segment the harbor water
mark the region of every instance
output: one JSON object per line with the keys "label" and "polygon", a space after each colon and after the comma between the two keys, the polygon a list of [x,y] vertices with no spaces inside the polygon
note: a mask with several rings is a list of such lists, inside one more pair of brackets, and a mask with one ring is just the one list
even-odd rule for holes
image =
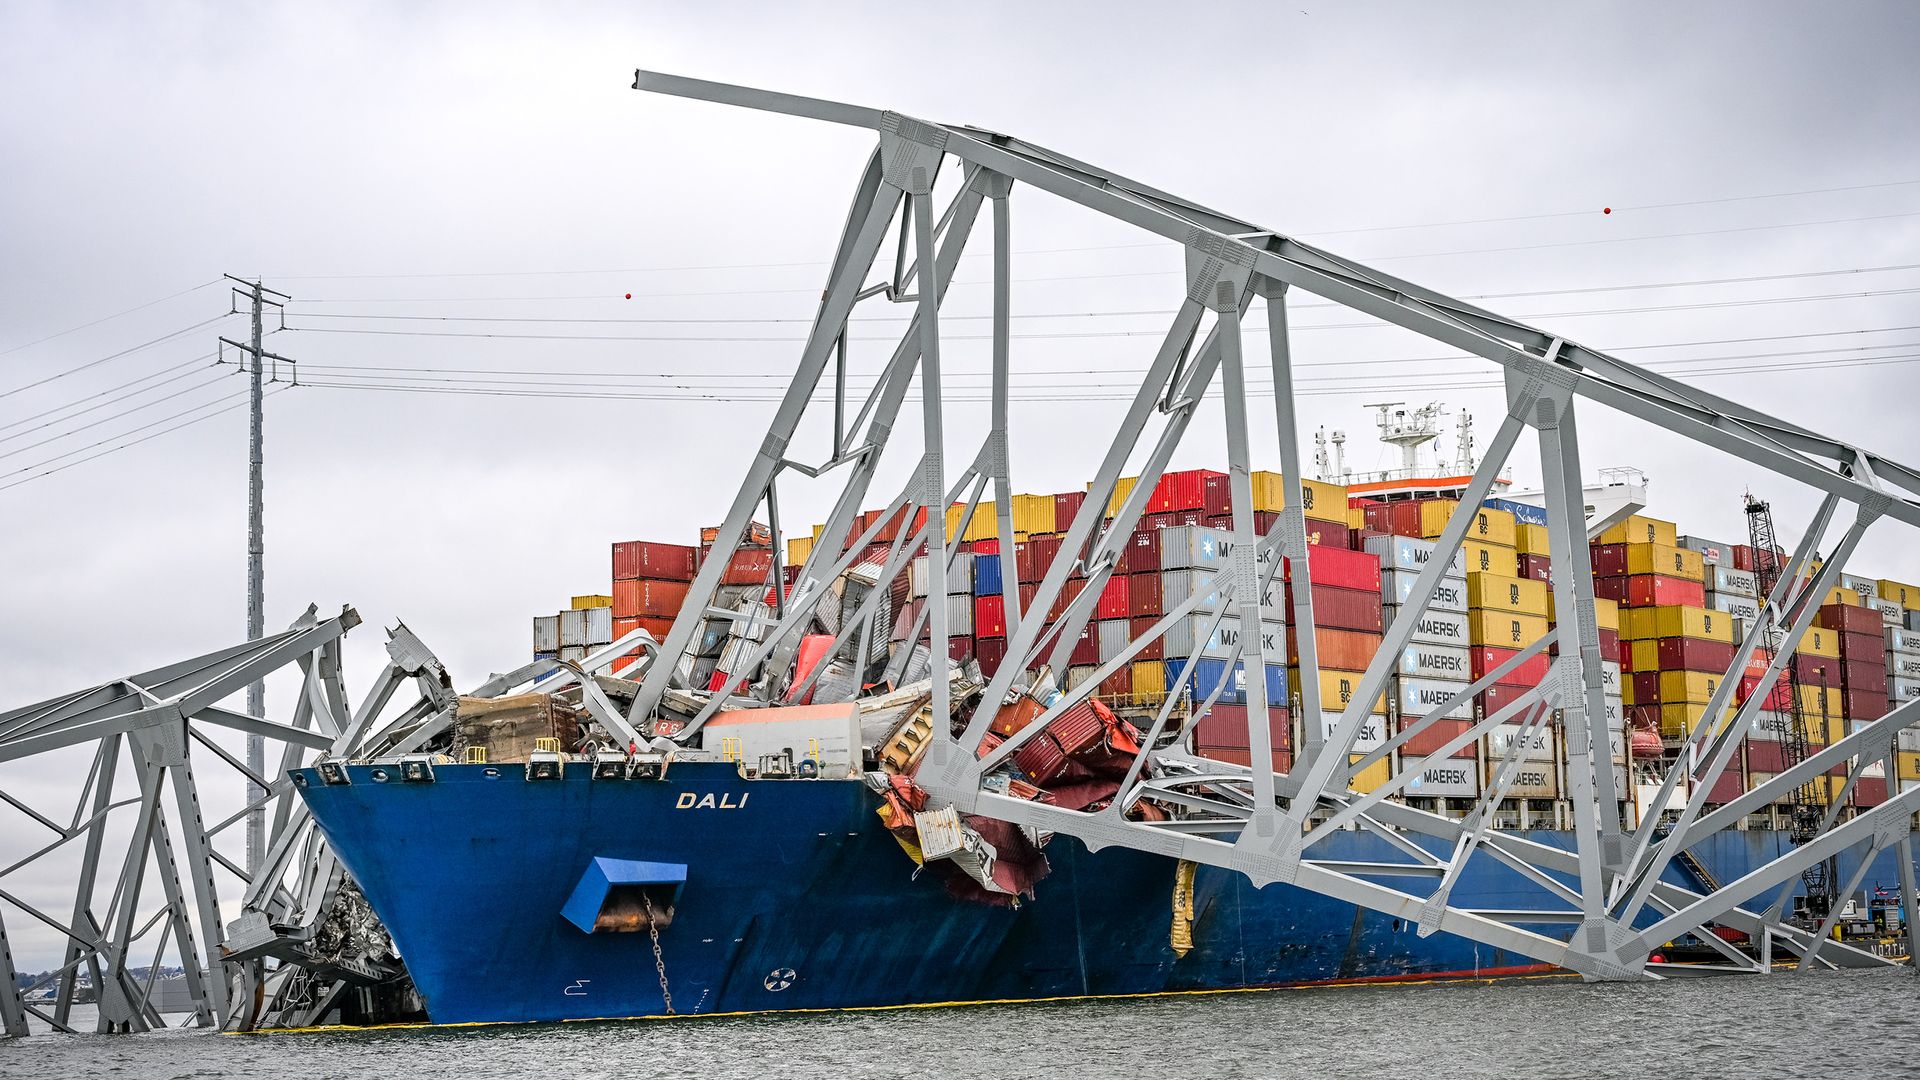
{"label": "harbor water", "polygon": [[585,1080],[643,1075],[762,1080],[767,1077],[917,1077],[1072,1078],[1175,1076],[1314,1078],[1357,1074],[1454,1078],[1687,1076],[1691,1080],[1798,1075],[1905,1076],[1911,1065],[1914,974],[1902,971],[1733,977],[1646,984],[1585,984],[1559,977],[1483,983],[1357,986],[1177,997],[680,1020],[401,1029],[223,1036],[188,1029],[125,1037],[43,1034],[0,1043],[0,1075],[9,1078],[368,1078],[567,1077]]}

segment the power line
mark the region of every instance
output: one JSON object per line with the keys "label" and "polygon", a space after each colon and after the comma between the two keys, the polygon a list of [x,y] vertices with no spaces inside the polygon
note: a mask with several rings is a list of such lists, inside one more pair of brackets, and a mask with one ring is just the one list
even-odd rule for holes
{"label": "power line", "polygon": [[[94,420],[33,443],[26,444],[0,453],[0,459],[5,459],[38,447],[62,440],[84,431],[113,422],[173,399],[189,394],[218,382],[237,371],[230,369],[208,379],[172,393],[119,412]],[[24,436],[36,428],[4,438],[0,442]],[[44,427],[65,421],[49,421]]]}
{"label": "power line", "polygon": [[43,460],[32,465],[24,466],[10,473],[0,474],[0,479],[5,479],[38,467],[109,443],[119,438],[163,424],[191,414],[211,405],[218,404],[246,395],[247,391],[243,390],[193,407],[184,411],[116,434],[90,444],[73,449]]}
{"label": "power line", "polygon": [[[801,344],[805,337],[721,335],[656,335],[511,333],[493,331],[390,329],[349,327],[317,327],[289,325],[287,330],[308,333],[515,340],[613,341]],[[1920,287],[1744,300],[1715,301],[1690,304],[1529,313],[1518,318],[1547,319],[1734,308],[1912,294],[1920,293]],[[1160,329],[1092,331],[1048,331],[1013,333],[1012,338],[1030,340],[1123,338],[1164,336]],[[1358,322],[1296,325],[1290,328],[1297,332],[1342,329],[1383,328],[1395,325],[1377,319]],[[943,341],[990,340],[991,334],[942,334]],[[1248,324],[1243,327],[1244,336],[1265,333],[1265,324]],[[892,337],[849,337],[849,341],[892,342]]]}
{"label": "power line", "polygon": [[220,279],[214,279],[155,300],[126,309],[35,340],[12,346],[0,350],[0,357],[24,349],[122,317],[192,293],[218,283]]}
{"label": "power line", "polygon": [[[243,402],[234,404],[177,425],[171,426],[122,444],[59,466],[1,484],[0,491],[4,491],[144,443],[152,439],[193,426],[208,419],[234,411],[247,403]],[[267,391],[264,397],[271,397],[292,387],[284,383],[279,389]],[[37,465],[27,467],[21,471],[37,468]],[[111,442],[112,438],[101,442]],[[54,458],[47,461],[59,460]]]}
{"label": "power line", "polygon": [[[54,407],[0,425],[0,432],[66,410],[83,403],[183,369],[202,361],[215,358],[217,353],[209,352],[172,366],[84,396]],[[1,443],[18,436],[0,437]],[[133,396],[155,387],[148,387],[129,396]],[[91,410],[87,409],[70,415],[79,415]]]}
{"label": "power line", "polygon": [[193,332],[229,317],[235,313],[228,312],[172,332],[79,366],[62,371],[33,382],[4,391],[0,391],[0,398],[8,397],[101,365]]}
{"label": "power line", "polygon": [[[755,269],[781,269],[822,266],[818,259],[779,262],[661,266],[603,269],[561,269],[555,270],[376,274],[274,275],[286,280],[399,280],[577,276]],[[1621,211],[1664,209],[1906,186],[1920,184],[1920,178],[1824,188],[1617,207]],[[1288,235],[1327,236],[1426,228],[1591,216],[1595,210],[1589,209],[1424,223],[1303,231]],[[1173,246],[1171,241],[1036,249],[1014,253],[1020,256],[1063,254]],[[986,257],[987,253],[975,253],[964,258]]]}

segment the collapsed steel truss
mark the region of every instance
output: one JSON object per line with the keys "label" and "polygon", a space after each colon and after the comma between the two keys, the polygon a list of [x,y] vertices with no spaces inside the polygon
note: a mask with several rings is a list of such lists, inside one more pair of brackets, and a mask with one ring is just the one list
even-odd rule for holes
{"label": "collapsed steel truss", "polygon": [[[675,679],[735,549],[764,501],[778,531],[778,478],[845,470],[844,484],[774,628],[745,667],[787,667],[828,582],[851,566],[893,514],[850,536],[910,387],[919,379],[923,448],[911,482],[889,505],[894,513],[928,509],[927,524],[894,540],[881,582],[899,575],[922,544],[939,583],[950,555],[944,508],[963,502],[962,531],[991,481],[1002,553],[1012,550],[1009,429],[1010,197],[1016,184],[1075,203],[1183,247],[1187,282],[1178,311],[1115,430],[1087,494],[1029,607],[1046,612],[1078,565],[1089,585],[1050,629],[1007,590],[1007,656],[958,738],[938,726],[917,781],[935,797],[970,812],[1076,837],[1093,848],[1116,845],[1237,870],[1257,883],[1284,882],[1604,980],[1655,977],[1650,951],[1690,930],[1725,956],[1724,965],[1660,965],[1662,973],[1766,970],[1776,940],[1801,957],[1801,968],[1884,965],[1884,960],[1826,939],[1833,917],[1813,933],[1782,921],[1782,902],[1804,866],[1844,850],[1898,848],[1904,896],[1915,896],[1911,826],[1920,791],[1891,792],[1883,805],[1841,821],[1842,793],[1816,838],[1742,878],[1703,894],[1662,880],[1671,859],[1828,768],[1847,766],[1846,790],[1875,762],[1893,778],[1893,733],[1920,720],[1920,703],[1904,705],[1729,804],[1706,813],[1708,786],[1742,744],[1763,694],[1727,714],[1738,678],[1722,679],[1701,723],[1663,785],[1635,828],[1624,827],[1604,730],[1602,669],[1582,499],[1576,401],[1647,422],[1824,492],[1825,500],[1766,607],[1796,641],[1867,527],[1883,517],[1920,526],[1920,472],[1582,346],[1011,136],[861,107],[641,71],[634,88],[869,129],[879,144],[861,176],[813,324],[792,379],[685,604],[626,719],[643,729]],[[1288,291],[1295,287],[1494,362],[1504,370],[1509,408],[1457,511],[1337,724],[1323,731],[1287,320]],[[1247,626],[1281,606],[1262,601],[1281,561],[1295,567],[1288,620],[1297,630],[1303,739],[1291,773],[1219,763],[1182,751],[1169,696],[1115,801],[1099,813],[1072,812],[988,790],[982,781],[1020,746],[1183,617],[1236,615]],[[1529,428],[1538,440],[1554,575],[1555,632],[1362,757],[1351,756],[1361,728],[1495,478]],[[978,752],[1000,702],[1044,665],[1058,672],[1174,450],[1214,389],[1223,400],[1236,543],[1213,610],[1199,589],[1028,727],[986,754]],[[1489,827],[1527,740],[1515,739],[1472,811],[1459,821],[1392,801],[1415,773],[1405,768],[1369,794],[1352,790],[1352,779],[1521,663],[1557,644],[1548,679],[1513,705],[1475,723],[1433,755],[1440,758],[1510,721],[1536,728],[1558,709],[1565,733],[1575,850],[1552,848]],[[992,420],[976,455],[953,477],[944,458],[940,306],[985,203],[993,222]],[[1256,302],[1265,309],[1286,508],[1269,534],[1256,536],[1251,512],[1249,402],[1241,320]],[[913,317],[865,402],[852,411],[843,375],[849,314],[876,296],[913,305]],[[1497,860],[1551,900],[1527,911],[1476,911],[1452,904],[1450,891],[1470,859]],[[833,452],[818,466],[789,459],[790,442],[832,365]],[[1385,839],[1399,860],[1355,865],[1318,857],[1315,844],[1340,828],[1362,828]],[[1271,702],[1260,676],[1246,679],[1250,746],[1269,746]],[[933,657],[947,653],[946,607],[932,601],[908,640],[928,632]],[[1759,962],[1721,943],[1708,924],[1739,928],[1763,943]],[[685,743],[746,678],[735,675],[675,737]],[[1269,663],[1260,633],[1240,633],[1235,651],[1251,672]],[[964,170],[950,203],[936,209],[935,182],[950,157]],[[1854,516],[1816,571],[1811,561],[1844,502]],[[1173,821],[1135,821],[1128,811],[1142,798],[1182,809]],[[1131,454],[1145,447],[1137,482],[1103,522]],[[899,247],[888,279],[866,284],[897,221]],[[948,680],[933,679],[932,716],[949,715]],[[1756,619],[1732,667],[1743,671],[1765,623]],[[865,609],[838,631],[841,639],[867,624]],[[1769,686],[1791,653],[1772,657]],[[771,700],[771,680],[745,691]]]}

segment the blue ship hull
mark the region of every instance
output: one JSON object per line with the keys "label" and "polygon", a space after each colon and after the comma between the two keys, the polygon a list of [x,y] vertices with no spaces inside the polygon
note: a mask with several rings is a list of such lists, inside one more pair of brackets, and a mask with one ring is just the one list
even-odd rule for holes
{"label": "blue ship hull", "polygon": [[[1045,848],[1053,869],[1032,900],[1012,910],[956,900],[909,859],[875,813],[879,801],[858,781],[745,781],[732,765],[679,763],[664,782],[590,780],[582,765],[558,781],[527,781],[520,767],[438,766],[432,783],[374,782],[370,766],[349,766],[350,785],[326,785],[309,769],[300,778],[315,819],[390,931],[435,1023],[513,1022],[662,1015],[667,1008],[648,933],[586,933],[561,914],[596,858],[686,867],[671,924],[660,932],[660,949],[675,1013],[706,1014],[1232,989],[1359,980],[1509,974],[1542,969],[1532,961],[1443,933],[1421,939],[1410,924],[1283,884],[1256,888],[1239,874],[1202,866],[1197,874],[1193,949],[1177,957],[1168,942],[1175,863],[1163,857],[1113,848],[1094,853],[1062,835]],[[1456,904],[1507,910],[1543,902],[1537,887],[1487,860],[1477,860],[1455,889]],[[1785,849],[1783,833],[1727,833],[1695,851],[1723,882]],[[1390,859],[1385,843],[1364,833],[1343,833],[1325,842],[1328,858]],[[1570,833],[1533,832],[1535,840],[1571,847]],[[1894,879],[1892,862],[1869,875],[1868,886]]]}

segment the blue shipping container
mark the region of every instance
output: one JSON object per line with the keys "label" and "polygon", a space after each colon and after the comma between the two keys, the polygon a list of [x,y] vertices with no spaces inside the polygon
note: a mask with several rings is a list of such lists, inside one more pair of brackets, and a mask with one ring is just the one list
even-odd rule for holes
{"label": "blue shipping container", "polygon": [[[1196,703],[1205,700],[1226,675],[1227,662],[1219,659],[1199,658],[1193,661],[1192,672],[1186,687]],[[1268,664],[1266,682],[1268,703],[1275,706],[1286,706],[1289,702],[1288,672],[1284,665]],[[1232,681],[1216,700],[1225,704],[1246,704],[1244,662],[1234,662]],[[1164,678],[1170,694],[1179,692],[1179,675],[1185,659],[1164,661],[1165,671]]]}
{"label": "blue shipping container", "polygon": [[974,592],[977,596],[1001,595],[1003,591],[1001,568],[1001,559],[999,555],[976,554],[974,560],[975,575]]}
{"label": "blue shipping container", "polygon": [[1547,516],[1544,508],[1499,498],[1490,498],[1483,501],[1483,506],[1512,513],[1518,522],[1543,526],[1547,524]]}

